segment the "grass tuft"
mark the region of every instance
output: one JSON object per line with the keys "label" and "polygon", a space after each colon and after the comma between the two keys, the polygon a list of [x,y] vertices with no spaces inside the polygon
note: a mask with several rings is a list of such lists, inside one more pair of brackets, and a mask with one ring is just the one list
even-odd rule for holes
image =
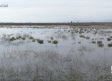
{"label": "grass tuft", "polygon": [[58,44],[58,42],[59,41],[55,40],[51,43],[56,44]]}
{"label": "grass tuft", "polygon": [[111,41],[111,38],[107,38],[107,41]]}
{"label": "grass tuft", "polygon": [[107,47],[112,47],[112,43],[111,43],[107,45],[109,46]]}
{"label": "grass tuft", "polygon": [[53,40],[53,37],[50,38]]}
{"label": "grass tuft", "polygon": [[10,40],[11,41],[16,40],[13,36]]}
{"label": "grass tuft", "polygon": [[92,41],[92,43],[96,43],[96,41]]}
{"label": "grass tuft", "polygon": [[31,39],[33,39],[33,37],[28,38]]}
{"label": "grass tuft", "polygon": [[39,44],[43,44],[43,40],[37,39],[37,41]]}
{"label": "grass tuft", "polygon": [[81,38],[85,38],[85,36],[84,35],[80,35]]}
{"label": "grass tuft", "polygon": [[35,42],[35,39],[33,39],[32,42]]}
{"label": "grass tuft", "polygon": [[86,39],[90,39],[90,37],[86,37]]}
{"label": "grass tuft", "polygon": [[48,43],[51,43],[50,39],[49,41],[48,39]]}

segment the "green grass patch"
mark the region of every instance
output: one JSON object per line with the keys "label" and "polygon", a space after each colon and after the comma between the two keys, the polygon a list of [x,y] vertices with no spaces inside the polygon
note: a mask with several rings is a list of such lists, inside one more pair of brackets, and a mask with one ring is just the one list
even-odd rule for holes
{"label": "green grass patch", "polygon": [[84,35],[80,35],[81,38],[85,38],[85,36]]}
{"label": "green grass patch", "polygon": [[48,43],[51,43],[50,39],[49,41],[48,39]]}
{"label": "green grass patch", "polygon": [[21,38],[24,40],[25,40],[25,38]]}
{"label": "green grass patch", "polygon": [[107,38],[107,41],[111,41],[111,38]]}
{"label": "green grass patch", "polygon": [[112,47],[112,43],[111,43],[107,45],[109,46],[107,47]]}
{"label": "green grass patch", "polygon": [[101,44],[103,42],[101,41],[97,41],[97,44]]}
{"label": "green grass patch", "polygon": [[19,36],[17,37],[15,38],[18,39],[22,38],[23,37]]}
{"label": "green grass patch", "polygon": [[83,31],[79,31],[80,34],[85,32],[83,32]]}
{"label": "green grass patch", "polygon": [[33,37],[28,38],[31,39],[33,39]]}
{"label": "green grass patch", "polygon": [[35,39],[33,39],[32,42],[35,42]]}
{"label": "green grass patch", "polygon": [[13,37],[9,39],[11,40],[9,41],[17,40]]}
{"label": "green grass patch", "polygon": [[51,43],[56,44],[58,44],[58,42],[59,41],[55,40]]}
{"label": "green grass patch", "polygon": [[96,41],[92,41],[92,43],[96,43]]}
{"label": "green grass patch", "polygon": [[101,43],[97,45],[100,47],[103,47],[105,45]]}
{"label": "green grass patch", "polygon": [[53,37],[50,38],[53,40]]}
{"label": "green grass patch", "polygon": [[90,39],[90,37],[86,37],[86,39]]}
{"label": "green grass patch", "polygon": [[37,41],[39,44],[43,44],[43,40],[37,39]]}

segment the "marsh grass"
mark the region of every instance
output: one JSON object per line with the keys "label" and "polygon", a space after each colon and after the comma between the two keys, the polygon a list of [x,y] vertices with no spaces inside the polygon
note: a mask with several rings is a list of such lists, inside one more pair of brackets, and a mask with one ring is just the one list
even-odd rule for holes
{"label": "marsh grass", "polygon": [[96,42],[97,41],[93,41],[91,42],[95,44]]}
{"label": "marsh grass", "polygon": [[83,32],[83,31],[79,31],[80,34],[85,32]]}
{"label": "marsh grass", "polygon": [[112,38],[112,36],[109,37]]}
{"label": "marsh grass", "polygon": [[105,45],[101,42],[103,41],[97,41],[97,43],[99,47],[103,47]]}
{"label": "marsh grass", "polygon": [[98,44],[99,47],[103,47],[105,45],[101,43]]}
{"label": "marsh grass", "polygon": [[105,38],[99,38],[103,40]]}
{"label": "marsh grass", "polygon": [[35,42],[35,39],[33,39],[32,42]]}
{"label": "marsh grass", "polygon": [[31,39],[35,39],[32,37],[28,38]]}
{"label": "marsh grass", "polygon": [[55,40],[51,42],[54,44],[58,44],[58,42],[59,41]]}
{"label": "marsh grass", "polygon": [[48,43],[51,43],[50,39],[49,41],[48,39]]}
{"label": "marsh grass", "polygon": [[81,44],[81,42],[78,42],[78,44]]}
{"label": "marsh grass", "polygon": [[109,46],[107,47],[112,47],[112,43],[111,43],[107,45]]}
{"label": "marsh grass", "polygon": [[90,37],[86,37],[86,39],[90,39]]}
{"label": "marsh grass", "polygon": [[107,41],[111,41],[111,38],[107,38]]}
{"label": "marsh grass", "polygon": [[101,41],[97,41],[97,44],[101,44],[103,42]]}
{"label": "marsh grass", "polygon": [[22,38],[23,37],[19,36],[17,37],[15,38],[18,39]]}
{"label": "marsh grass", "polygon": [[25,40],[25,38],[21,38],[24,40]]}
{"label": "marsh grass", "polygon": [[10,41],[12,41],[16,40],[15,37],[12,37],[11,39],[10,37]]}
{"label": "marsh grass", "polygon": [[84,35],[80,35],[81,38],[85,38],[85,36]]}
{"label": "marsh grass", "polygon": [[37,41],[39,44],[43,44],[43,40],[37,39]]}
{"label": "marsh grass", "polygon": [[53,37],[50,38],[53,40]]}

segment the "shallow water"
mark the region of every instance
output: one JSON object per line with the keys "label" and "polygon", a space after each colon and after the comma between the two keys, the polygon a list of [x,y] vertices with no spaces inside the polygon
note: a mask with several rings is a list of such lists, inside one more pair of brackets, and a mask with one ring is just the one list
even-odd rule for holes
{"label": "shallow water", "polygon": [[[102,68],[107,68],[107,70],[103,69],[103,73],[97,73],[100,77],[100,75],[104,75],[104,72],[108,71],[107,72],[108,75],[111,75],[111,71],[110,68],[112,64],[112,47],[109,47],[108,44],[112,43],[111,37],[112,35],[112,31],[111,27],[88,26],[86,27],[74,26],[76,27],[70,26],[4,26],[0,28],[0,54],[1,58],[0,59],[2,64],[0,67],[1,68],[5,67],[5,72],[7,73],[6,69],[7,70],[13,69],[12,68],[12,67],[16,70],[11,72],[16,72],[18,68],[18,74],[27,70],[25,69],[24,69],[22,70],[23,67],[26,68],[26,67],[30,69],[35,71],[35,67],[32,65],[38,63],[42,66],[44,65],[46,67],[52,72],[56,69],[59,68],[59,69],[64,71],[67,75],[65,76],[69,76],[70,74],[64,68],[72,66],[75,68],[74,66],[77,66],[77,65],[72,62],[76,62],[76,58],[78,60],[78,68],[79,66],[80,65],[80,69],[82,69],[82,68],[86,71],[90,69],[90,65],[91,67],[93,66],[94,68],[99,66]],[[41,53],[44,54],[44,53],[49,55],[50,54],[46,53],[46,50],[49,50],[51,54],[55,52],[57,53],[55,54],[59,54],[58,58],[55,58],[52,56],[49,58],[57,59],[53,62],[58,62],[58,59],[60,63],[56,63],[56,66],[51,64],[50,66],[51,61],[48,60],[47,56],[41,56],[40,52]],[[29,71],[29,75],[24,75],[26,77],[19,76],[16,78],[20,78],[24,80],[28,79],[32,80],[34,77],[35,75],[33,71],[32,77],[28,78],[28,76],[32,74]],[[40,75],[45,77],[40,79],[49,80],[49,79],[44,73],[40,72],[39,72],[39,76]],[[96,77],[92,69],[92,72],[88,73],[86,73],[89,78],[90,78],[90,74],[92,75],[93,74],[95,79],[96,79]],[[64,58],[68,59],[67,62],[68,63],[63,63],[61,60],[60,56],[62,56],[62,60]],[[37,42],[37,39],[43,40],[43,43],[41,44]],[[58,71],[57,73],[53,75],[52,78],[59,76]],[[55,40],[59,41],[58,42],[57,44],[53,44],[52,42]],[[96,42],[101,41],[102,41],[101,46],[97,46],[100,45]],[[8,74],[4,74],[4,77],[7,78]],[[38,57],[39,56],[38,53],[39,51],[40,57],[36,58],[36,53]],[[13,36],[15,39],[16,40],[10,40]],[[63,64],[63,66],[60,66],[61,61]],[[60,75],[60,76],[64,78],[64,79],[66,78],[62,76],[64,74]],[[107,40],[107,38],[110,38],[110,41]],[[69,62],[69,57],[72,61]],[[33,39],[28,39],[31,37],[33,37]],[[96,43],[92,43],[93,40]],[[83,62],[83,64],[82,65],[79,64]],[[35,42],[32,41],[34,38]],[[51,43],[50,43],[47,41],[51,41]],[[47,60],[45,65],[45,60]],[[21,39],[24,38],[25,38],[25,40]],[[16,38],[20,36],[20,38]],[[53,37],[53,39],[50,38]],[[14,78],[15,77],[11,78],[14,79]],[[54,52],[51,51],[53,50]],[[74,59],[75,61],[72,60]],[[68,64],[70,63],[71,65]],[[72,56],[73,54],[73,58]]]}

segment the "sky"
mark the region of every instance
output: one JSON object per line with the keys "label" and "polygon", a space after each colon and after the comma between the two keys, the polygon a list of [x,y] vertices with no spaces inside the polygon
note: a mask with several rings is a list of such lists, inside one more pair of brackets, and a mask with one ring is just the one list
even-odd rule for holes
{"label": "sky", "polygon": [[112,22],[112,0],[0,0],[0,5],[4,4],[8,4],[8,7],[0,7],[0,22],[71,22],[69,21],[78,22],[101,22],[105,21]]}

